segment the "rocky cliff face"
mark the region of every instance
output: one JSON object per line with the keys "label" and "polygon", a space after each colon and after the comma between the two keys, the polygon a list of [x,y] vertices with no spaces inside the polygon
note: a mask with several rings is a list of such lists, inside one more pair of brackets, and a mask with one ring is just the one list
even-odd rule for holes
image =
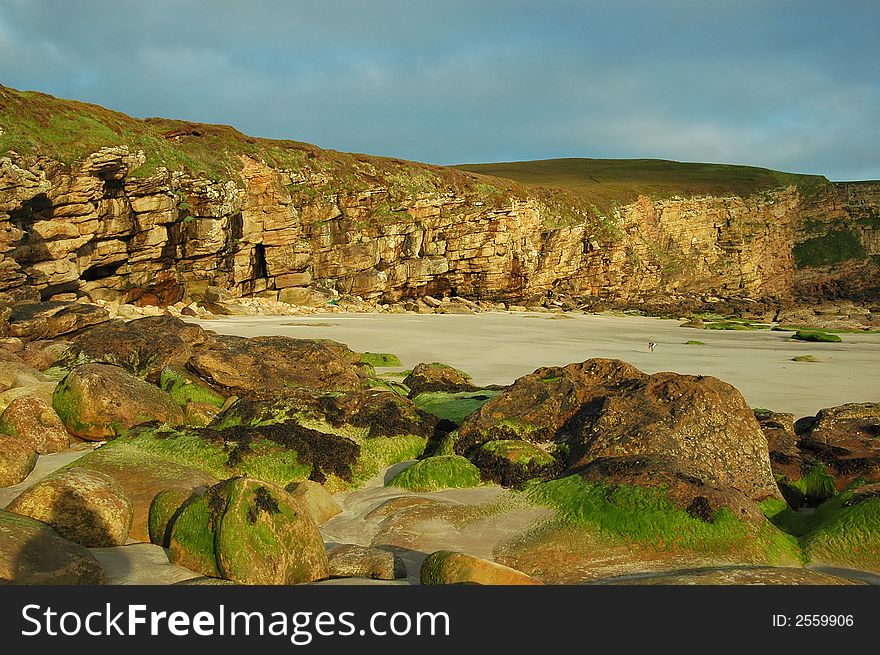
{"label": "rocky cliff face", "polygon": [[[433,293],[518,302],[552,291],[632,303],[697,296],[783,301],[830,297],[877,298],[880,280],[880,183],[822,184],[808,191],[791,186],[743,197],[639,198],[602,216],[588,215],[576,207],[564,208],[529,189],[493,183],[493,178],[451,171],[428,190],[390,185],[360,160],[353,163],[359,184],[354,186],[339,170],[327,172],[316,167],[282,168],[242,154],[240,178],[225,181],[161,168],[147,175],[139,172],[145,153],[120,146],[100,149],[72,164],[9,152],[0,156],[0,291],[38,290],[43,299],[78,296],[143,304],[171,304],[188,296],[197,297],[209,285],[227,287],[236,295],[265,295],[296,303],[309,302],[319,288],[386,302]],[[426,175],[426,168],[403,163],[398,177]]]}

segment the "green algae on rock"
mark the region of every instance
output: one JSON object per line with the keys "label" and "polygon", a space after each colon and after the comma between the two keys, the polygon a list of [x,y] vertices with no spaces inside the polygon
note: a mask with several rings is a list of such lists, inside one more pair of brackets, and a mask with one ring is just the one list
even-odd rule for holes
{"label": "green algae on rock", "polygon": [[457,455],[437,455],[419,461],[404,469],[387,482],[385,486],[395,486],[418,492],[435,491],[448,488],[462,488],[479,486],[481,482],[480,471],[476,466],[464,457]]}
{"label": "green algae on rock", "polygon": [[189,501],[179,513],[171,528],[169,543],[171,561],[211,577],[220,577],[244,584],[295,584],[327,578],[329,574],[325,548],[316,524],[293,498],[282,489],[261,481],[244,478],[232,478],[213,487],[204,494]]}
{"label": "green algae on rock", "polygon": [[551,453],[535,445],[523,440],[496,440],[485,443],[471,455],[470,459],[479,468],[483,479],[492,481],[507,487],[513,487],[534,479],[546,479],[554,477],[561,471],[561,466]]}
{"label": "green algae on rock", "polygon": [[412,399],[417,407],[441,419],[447,420],[459,426],[463,421],[490,400],[501,392],[494,390],[478,390],[472,391],[449,392],[445,391],[428,391],[417,394]]}
{"label": "green algae on rock", "polygon": [[536,585],[540,583],[529,575],[507,566],[464,553],[448,551],[438,551],[429,555],[424,561],[420,570],[420,580],[423,585],[469,584],[492,585]]}

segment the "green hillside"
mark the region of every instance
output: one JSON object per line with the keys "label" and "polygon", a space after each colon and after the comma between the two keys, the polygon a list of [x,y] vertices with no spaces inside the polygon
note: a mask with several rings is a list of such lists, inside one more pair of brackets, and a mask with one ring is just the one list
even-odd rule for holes
{"label": "green hillside", "polygon": [[603,159],[568,158],[518,162],[460,165],[455,168],[481,174],[507,178],[534,188],[546,187],[563,189],[584,198],[604,211],[613,205],[630,202],[640,195],[658,198],[677,196],[711,195],[724,196],[728,195],[749,196],[760,192],[792,185],[806,191],[828,182],[824,177],[784,173],[763,168],[721,164],[689,163],[651,159]]}

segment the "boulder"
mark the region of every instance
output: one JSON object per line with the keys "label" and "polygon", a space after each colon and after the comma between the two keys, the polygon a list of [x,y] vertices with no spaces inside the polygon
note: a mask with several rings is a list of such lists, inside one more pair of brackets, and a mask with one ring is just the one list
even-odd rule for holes
{"label": "boulder", "polygon": [[480,470],[481,477],[485,480],[492,481],[507,487],[514,487],[532,479],[550,479],[559,474],[562,468],[558,461],[547,451],[524,440],[494,440],[481,445],[471,456],[471,460]]}
{"label": "boulder", "polygon": [[40,341],[28,343],[26,348],[20,355],[23,361],[38,370],[43,371],[51,367],[63,357],[70,345],[67,341],[54,340]]}
{"label": "boulder", "polygon": [[80,467],[72,467],[51,475],[16,497],[8,506],[6,510],[42,521],[51,526],[62,536],[87,547],[101,547],[125,544],[128,537],[133,515],[132,504],[124,490],[109,476]]}
{"label": "boulder", "polygon": [[880,403],[853,403],[821,410],[802,434],[798,445],[803,453],[823,463],[835,477],[838,491],[844,488],[858,477],[870,482],[880,482]]}
{"label": "boulder", "polygon": [[0,432],[16,436],[28,444],[40,454],[47,454],[65,450],[69,445],[69,436],[64,425],[50,404],[44,400],[35,396],[23,395],[12,401],[0,415]]}
{"label": "boulder", "polygon": [[173,488],[164,490],[156,494],[149,508],[148,522],[149,538],[152,543],[166,548],[169,546],[171,529],[178,515],[185,505],[198,494],[189,489]]}
{"label": "boulder", "polygon": [[360,356],[343,345],[329,341],[312,340],[275,336],[248,338],[228,336],[219,336],[196,346],[186,366],[217,388],[254,396],[268,397],[285,395],[292,389],[301,387],[341,391],[359,389],[362,385],[362,374],[356,364]]}
{"label": "boulder", "polygon": [[457,455],[436,455],[419,461],[402,470],[387,482],[385,486],[398,487],[416,492],[424,492],[435,491],[448,488],[465,488],[478,486],[481,482],[480,470],[464,457]]}
{"label": "boulder", "polygon": [[120,366],[132,374],[152,382],[156,382],[165,367],[183,367],[190,356],[193,347],[206,341],[210,336],[199,326],[190,324],[176,318],[165,316],[137,318],[128,322],[117,320],[103,324],[73,338],[70,346],[58,363],[68,369],[83,363],[102,363]]}
{"label": "boulder", "polygon": [[36,464],[37,454],[34,448],[27,442],[17,436],[5,434],[0,434],[0,487],[6,487],[15,485],[23,481],[30,473]]}
{"label": "boulder", "polygon": [[362,578],[382,580],[394,580],[406,577],[406,567],[403,561],[392,552],[380,549],[352,544],[341,544],[331,549],[328,555],[329,563],[329,574],[331,578]]}
{"label": "boulder", "polygon": [[0,391],[4,391],[16,386],[22,386],[22,381],[26,378],[32,379],[34,384],[42,381],[46,381],[46,377],[39,371],[31,366],[23,362],[4,362],[0,368]]}
{"label": "boulder", "polygon": [[324,579],[329,576],[327,555],[317,526],[297,502],[284,490],[264,482],[245,478],[232,478],[213,487],[204,494],[191,500],[179,513],[171,528],[169,554],[171,561],[208,576],[220,577],[244,584],[295,584]]}
{"label": "boulder", "polygon": [[24,338],[30,341],[41,339],[49,339],[107,321],[110,317],[106,309],[96,305],[74,302],[51,301],[41,302],[20,303],[14,306],[9,321],[9,335]]}
{"label": "boulder", "polygon": [[420,572],[420,577],[422,585],[470,584],[493,585],[536,585],[541,584],[532,577],[513,568],[471,555],[449,551],[438,551],[431,554],[424,560]]}
{"label": "boulder", "polygon": [[560,368],[544,368],[517,380],[510,388],[488,402],[464,421],[458,432],[455,451],[466,454],[489,440],[518,438],[537,443],[554,443],[554,453],[565,457],[565,467],[571,472],[580,471],[596,460],[612,457],[664,457],[680,472],[714,487],[735,489],[755,500],[780,496],[770,465],[767,441],[746,401],[735,388],[715,378],[671,373],[644,374],[628,364],[616,360],[596,359]]}
{"label": "boulder", "polygon": [[121,367],[104,364],[83,364],[73,369],[58,385],[53,395],[52,404],[68,431],[75,436],[89,440],[101,440],[115,437],[134,425],[154,421],[178,425],[183,419],[183,410],[167,393],[129,373]]}
{"label": "boulder", "polygon": [[472,384],[470,376],[459,370],[445,364],[435,362],[417,364],[403,382],[411,391],[410,398],[422,393],[434,391],[449,392],[473,391],[477,388]]}
{"label": "boulder", "polygon": [[289,484],[286,489],[290,494],[302,507],[311,518],[319,527],[335,516],[343,511],[342,507],[335,501],[330,493],[320,484],[310,480]]}
{"label": "boulder", "polygon": [[106,575],[102,567],[92,554],[84,547],[60,536],[49,526],[37,520],[6,511],[0,510],[0,583],[25,585],[40,584],[71,585],[84,585],[105,584]]}

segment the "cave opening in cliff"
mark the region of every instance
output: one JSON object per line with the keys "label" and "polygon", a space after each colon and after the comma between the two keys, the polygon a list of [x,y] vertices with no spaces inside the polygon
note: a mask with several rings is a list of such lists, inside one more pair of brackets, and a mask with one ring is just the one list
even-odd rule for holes
{"label": "cave opening in cliff", "polygon": [[80,275],[80,280],[88,282],[104,279],[115,275],[124,262],[124,260],[121,261],[94,265],[83,271]]}
{"label": "cave opening in cliff", "polygon": [[256,244],[254,252],[254,271],[253,275],[254,279],[264,278],[268,277],[268,271],[264,244]]}

